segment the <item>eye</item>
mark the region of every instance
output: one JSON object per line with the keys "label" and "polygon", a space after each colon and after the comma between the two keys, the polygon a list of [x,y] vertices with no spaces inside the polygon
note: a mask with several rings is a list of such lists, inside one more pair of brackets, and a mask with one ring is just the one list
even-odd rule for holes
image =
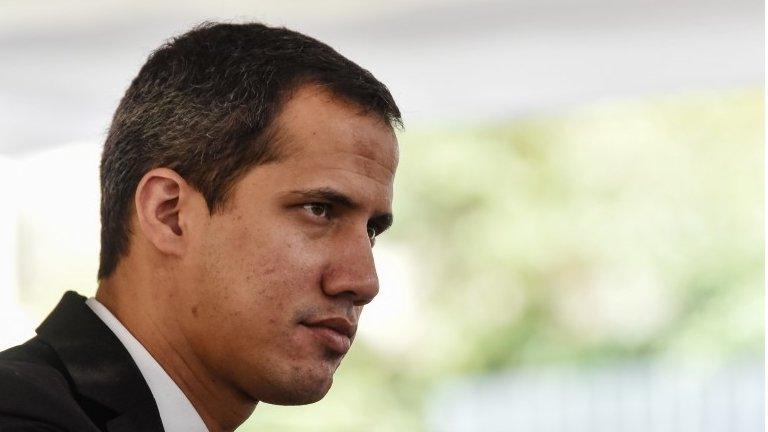
{"label": "eye", "polygon": [[314,216],[318,217],[329,218],[330,205],[323,203],[312,203],[303,205],[303,208],[309,212]]}

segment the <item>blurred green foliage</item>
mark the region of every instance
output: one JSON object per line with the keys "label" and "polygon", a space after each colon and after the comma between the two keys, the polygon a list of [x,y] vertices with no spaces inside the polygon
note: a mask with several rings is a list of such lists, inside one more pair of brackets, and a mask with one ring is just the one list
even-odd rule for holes
{"label": "blurred green foliage", "polygon": [[398,244],[414,252],[420,316],[427,330],[412,351],[392,354],[358,340],[336,376],[334,387],[323,401],[303,408],[260,405],[242,431],[420,431],[423,400],[433,386],[448,378],[525,366],[568,364],[593,365],[652,357],[678,362],[718,362],[744,355],[761,355],[763,348],[763,101],[760,89],[743,89],[600,103],[563,114],[483,124],[445,124],[409,129],[400,134],[401,158],[395,190],[395,227],[377,247]]}

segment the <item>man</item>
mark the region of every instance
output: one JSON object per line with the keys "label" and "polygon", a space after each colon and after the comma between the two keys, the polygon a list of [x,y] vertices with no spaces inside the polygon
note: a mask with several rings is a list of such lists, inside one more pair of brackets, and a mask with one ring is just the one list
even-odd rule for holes
{"label": "man", "polygon": [[160,431],[232,431],[249,417],[259,401],[283,405],[306,404],[320,400],[330,389],[334,373],[353,340],[362,308],[378,294],[378,284],[371,251],[375,238],[391,224],[392,183],[399,155],[393,125],[400,123],[400,113],[387,88],[366,71],[322,43],[293,31],[254,24],[205,24],[155,50],[132,83],[113,117],[101,163],[101,256],[96,297],[88,299],[69,291],[38,330],[36,338],[0,354],[0,431]]}

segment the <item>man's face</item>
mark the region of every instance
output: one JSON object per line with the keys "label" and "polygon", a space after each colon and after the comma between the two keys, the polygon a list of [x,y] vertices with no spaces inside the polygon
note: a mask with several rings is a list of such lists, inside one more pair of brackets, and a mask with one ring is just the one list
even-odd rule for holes
{"label": "man's face", "polygon": [[247,397],[275,404],[307,404],[321,399],[331,387],[332,377],[353,338],[362,309],[378,293],[378,282],[373,260],[371,234],[386,227],[391,219],[392,185],[398,158],[397,142],[391,127],[374,115],[361,114],[359,108],[337,99],[317,86],[303,86],[287,101],[275,124],[282,135],[279,145],[285,156],[280,162],[258,166],[250,170],[237,184],[225,211],[212,215],[191,238],[189,253],[182,262],[185,287],[179,295],[178,323],[198,358],[214,376],[238,389]]}

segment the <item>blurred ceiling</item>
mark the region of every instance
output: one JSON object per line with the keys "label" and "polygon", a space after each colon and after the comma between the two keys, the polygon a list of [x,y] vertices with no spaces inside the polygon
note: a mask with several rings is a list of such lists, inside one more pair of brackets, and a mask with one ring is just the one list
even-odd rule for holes
{"label": "blurred ceiling", "polygon": [[764,2],[757,0],[706,1],[611,0],[425,1],[297,1],[275,2],[245,1],[214,2],[192,1],[40,1],[4,0],[0,6],[0,154],[18,157],[49,147],[75,141],[101,141],[120,96],[150,52],[164,40],[204,20],[257,20],[298,30],[319,38],[370,70],[391,88],[404,114],[406,126],[424,122],[470,120],[527,115],[607,98],[764,84]]}

